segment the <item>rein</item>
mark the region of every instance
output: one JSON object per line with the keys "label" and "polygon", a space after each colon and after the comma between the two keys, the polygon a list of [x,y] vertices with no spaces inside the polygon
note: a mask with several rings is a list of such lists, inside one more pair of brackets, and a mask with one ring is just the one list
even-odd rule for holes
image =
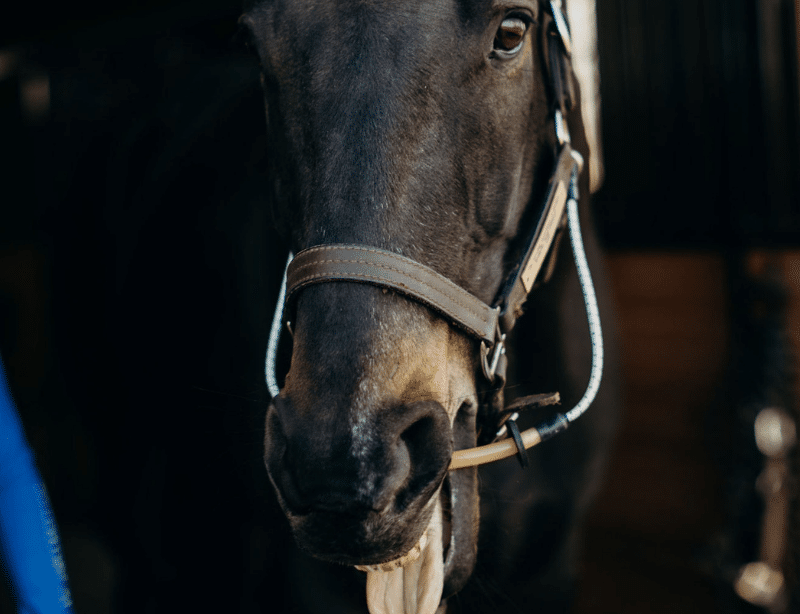
{"label": "rein", "polygon": [[[274,399],[280,392],[276,374],[276,356],[286,308],[303,288],[316,284],[342,281],[364,283],[391,289],[436,311],[455,326],[480,342],[480,360],[483,376],[493,388],[491,407],[498,420],[497,438],[509,433],[509,437],[486,445],[454,452],[449,470],[484,464],[518,454],[523,465],[527,464],[526,450],[564,430],[586,410],[595,398],[600,383],[603,360],[602,332],[596,298],[582,241],[578,211],[578,178],[583,166],[582,155],[572,149],[564,115],[573,105],[575,98],[570,77],[571,39],[559,0],[548,3],[553,15],[553,28],[546,33],[551,80],[557,107],[554,113],[555,132],[560,146],[538,224],[528,238],[524,254],[507,279],[493,304],[489,305],[434,270],[409,258],[371,246],[334,244],[314,246],[289,255],[270,332],[266,362],[267,386]],[[503,410],[502,391],[506,382],[506,338],[523,312],[523,305],[532,291],[548,280],[553,271],[560,235],[568,223],[573,252],[586,307],[592,345],[592,367],[588,387],[581,401],[572,409],[521,433],[517,427],[515,410],[535,405],[548,405],[559,401],[558,394],[526,397]]]}

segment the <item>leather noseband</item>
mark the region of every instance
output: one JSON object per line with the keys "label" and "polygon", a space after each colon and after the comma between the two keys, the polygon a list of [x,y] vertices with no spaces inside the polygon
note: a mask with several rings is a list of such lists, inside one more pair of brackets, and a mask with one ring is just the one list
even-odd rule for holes
{"label": "leather noseband", "polygon": [[370,284],[393,289],[431,308],[447,318],[470,335],[491,344],[495,342],[500,309],[490,307],[450,280],[428,267],[406,257],[374,247],[351,245],[334,244],[311,247],[298,253],[287,269],[287,305],[301,289],[310,285],[334,281],[350,281]]}

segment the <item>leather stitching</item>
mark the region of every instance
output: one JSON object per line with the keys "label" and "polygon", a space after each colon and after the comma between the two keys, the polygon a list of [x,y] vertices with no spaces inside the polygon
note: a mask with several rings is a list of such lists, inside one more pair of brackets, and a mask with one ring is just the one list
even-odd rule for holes
{"label": "leather stitching", "polygon": [[439,277],[444,287],[439,289],[401,269],[377,262],[366,260],[346,260],[342,259],[314,260],[308,263],[298,264],[295,268],[299,270],[315,264],[339,263],[346,264],[362,264],[390,270],[408,276],[427,288],[437,291],[446,296],[488,325],[491,321],[482,318],[480,314],[475,312],[468,306],[459,301],[457,297],[449,296],[445,290],[456,291],[468,300],[480,301],[465,290],[429,268],[401,255],[381,250],[365,248],[344,246],[320,246],[310,248],[299,253],[295,260],[299,262],[305,254],[316,251],[332,251],[336,250],[365,252],[396,259],[416,269]]}
{"label": "leather stitching", "polygon": [[[428,304],[457,321],[455,323],[469,329],[483,339],[484,335],[475,328],[459,321],[450,314],[446,308],[429,296],[416,293],[411,289],[407,288],[405,293],[408,294],[424,303]],[[360,279],[367,281],[375,282],[382,286],[396,287],[398,291],[403,292],[403,287],[397,288],[399,284],[395,284],[381,277],[352,273],[348,273],[342,277],[342,280],[351,280],[356,281]],[[303,278],[297,281],[293,286],[290,296],[298,290],[316,280],[332,280],[331,276],[324,274],[315,274]],[[490,324],[478,315],[471,312],[469,313],[485,324]],[[466,308],[459,304],[466,311],[470,311]]]}
{"label": "leather stitching", "polygon": [[[342,278],[359,279],[384,285],[401,286],[398,290],[410,293],[412,297],[420,299],[449,316],[454,317],[440,303],[427,293],[436,293],[451,301],[485,326],[491,324],[492,319],[488,320],[470,306],[464,304],[464,300],[480,301],[449,280],[430,269],[403,256],[382,250],[341,245],[312,247],[299,253],[293,264],[293,277],[306,268],[329,264],[345,264],[369,266],[391,271],[414,281],[427,291],[424,295],[398,282],[365,273],[343,272]],[[425,273],[439,277],[440,288],[421,279],[408,271],[383,263],[366,260],[333,259],[312,261],[303,263],[303,257],[326,251],[336,251],[370,253],[390,260],[394,259],[414,269],[413,273]],[[302,286],[307,285],[314,280],[331,279],[331,275],[324,273],[306,274],[292,282],[289,293],[290,297]],[[484,338],[483,334],[476,330],[480,337]]]}
{"label": "leather stitching", "polygon": [[[407,277],[415,281],[430,291],[440,293],[483,322],[487,324],[490,322],[484,319],[481,314],[474,311],[468,305],[464,305],[458,298],[449,295],[444,290],[431,285],[409,273],[400,269],[379,263],[361,260],[328,259],[330,260],[316,260],[312,262],[298,265],[295,269],[299,270],[317,265],[334,264],[361,264],[395,272]],[[326,277],[324,273],[308,275],[297,281],[293,286],[302,284],[303,282],[316,277]],[[346,275],[352,275],[362,277],[370,277],[362,274],[348,272]],[[375,279],[382,279],[379,277],[371,276]]]}

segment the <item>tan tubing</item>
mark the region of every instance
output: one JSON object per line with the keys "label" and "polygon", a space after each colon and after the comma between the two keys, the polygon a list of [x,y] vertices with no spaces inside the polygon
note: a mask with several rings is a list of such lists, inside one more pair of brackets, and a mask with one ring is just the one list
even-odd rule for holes
{"label": "tan tubing", "polygon": [[[488,445],[456,451],[453,455],[449,470],[454,470],[489,463],[512,456],[519,452],[513,438],[508,438]],[[522,438],[525,449],[531,448],[541,442],[540,433],[534,428],[530,428],[520,434]]]}

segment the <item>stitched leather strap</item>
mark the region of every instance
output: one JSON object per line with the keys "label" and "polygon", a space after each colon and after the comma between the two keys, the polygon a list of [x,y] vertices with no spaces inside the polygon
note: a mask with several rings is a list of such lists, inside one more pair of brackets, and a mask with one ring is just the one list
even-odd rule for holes
{"label": "stitched leather strap", "polygon": [[565,219],[568,191],[577,163],[574,158],[572,147],[568,143],[563,145],[549,183],[547,195],[537,226],[528,239],[525,254],[518,267],[512,273],[496,303],[502,307],[500,322],[501,330],[506,333],[512,330],[516,321],[523,314],[523,306],[532,290],[538,285],[543,264],[551,251],[557,235]]}
{"label": "stitched leather strap", "polygon": [[377,248],[353,245],[332,244],[312,247],[298,253],[287,270],[287,305],[301,289],[310,285],[334,281],[350,281],[391,288],[431,308],[450,319],[453,323],[471,335],[493,346],[497,338],[499,308],[492,308],[453,282],[429,268],[406,257]]}

